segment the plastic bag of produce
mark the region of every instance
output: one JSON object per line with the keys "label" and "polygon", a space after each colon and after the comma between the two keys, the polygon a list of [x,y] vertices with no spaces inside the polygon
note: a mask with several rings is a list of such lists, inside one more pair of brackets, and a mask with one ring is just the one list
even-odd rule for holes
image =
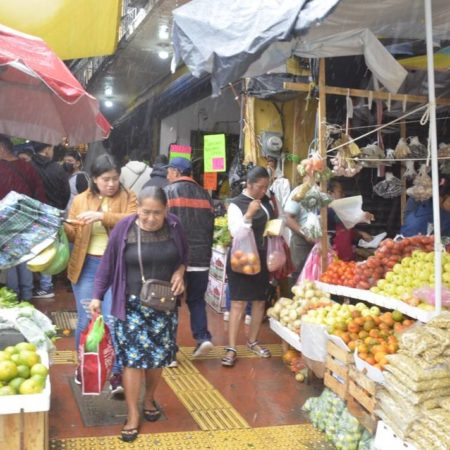
{"label": "plastic bag of produce", "polygon": [[346,408],[342,413],[340,417],[339,421],[337,425],[338,429],[334,443],[338,450],[358,450],[358,445],[361,438],[363,432],[363,428],[357,419],[349,413]]}
{"label": "plastic bag of produce", "polygon": [[80,363],[81,370],[82,390],[83,395],[99,395],[103,387],[111,372],[115,357],[112,339],[108,328],[105,323],[102,337],[95,350],[91,352],[86,350],[86,345],[87,339],[93,328],[96,322],[97,316],[94,316],[91,320],[87,328],[81,333],[80,342],[78,350],[79,354],[78,356]]}
{"label": "plastic bag of produce", "polygon": [[[435,292],[434,287],[424,286],[413,291],[413,295],[419,299],[429,304],[434,305],[435,303]],[[442,306],[450,306],[450,290],[444,286],[442,286]]]}
{"label": "plastic bag of produce", "polygon": [[446,329],[450,329],[450,312],[446,311],[440,314],[427,323],[427,327],[432,327]]}
{"label": "plastic bag of produce", "polygon": [[406,435],[412,428],[412,426],[420,416],[420,409],[410,404],[410,406],[405,408],[407,401],[402,401],[398,402],[394,396],[385,391],[377,395],[378,403],[377,411],[382,410],[386,417],[388,417],[391,422],[394,423],[397,429],[402,431]]}
{"label": "plastic bag of produce", "polygon": [[312,240],[316,240],[322,237],[322,230],[319,216],[314,212],[309,212],[303,216],[300,221],[300,227],[306,238]]}
{"label": "plastic bag of produce", "polygon": [[358,446],[358,450],[372,450],[374,447],[374,439],[370,432],[366,429],[364,429],[360,440]]}
{"label": "plastic bag of produce", "polygon": [[327,439],[332,442],[335,442],[338,430],[338,426],[341,415],[346,407],[345,402],[336,395],[334,395],[329,401],[329,407],[327,416],[325,420],[325,431]]}
{"label": "plastic bag of produce", "polygon": [[254,234],[252,229],[244,226],[238,229],[238,230],[233,238],[230,260],[231,268],[234,272],[250,275],[258,274],[261,269],[261,264],[255,240]]}
{"label": "plastic bag of produce", "polygon": [[388,372],[384,373],[385,381],[385,387],[389,392],[393,391],[404,398],[409,400],[413,405],[418,405],[422,403],[427,400],[448,396],[448,388],[444,388],[434,389],[429,390],[420,392],[415,392],[407,388],[402,381],[397,380],[395,376]]}
{"label": "plastic bag of produce", "polygon": [[430,389],[434,389],[443,388],[447,387],[450,388],[450,377],[441,378],[437,378],[420,381],[415,381],[409,377],[406,373],[394,366],[390,364],[385,365],[385,369],[392,373],[398,380],[402,380],[407,388],[408,388],[415,392],[424,391]]}
{"label": "plastic bag of produce", "polygon": [[403,353],[396,353],[398,354],[387,355],[387,357],[389,364],[401,370],[403,373],[414,381],[425,381],[440,378],[448,378],[450,375],[450,369],[446,366],[440,366],[424,368],[418,363],[419,359],[415,359]]}
{"label": "plastic bag of produce", "polygon": [[284,238],[281,236],[269,236],[267,239],[267,265],[269,272],[274,272],[280,269],[285,264],[286,260],[286,256],[283,244]]}

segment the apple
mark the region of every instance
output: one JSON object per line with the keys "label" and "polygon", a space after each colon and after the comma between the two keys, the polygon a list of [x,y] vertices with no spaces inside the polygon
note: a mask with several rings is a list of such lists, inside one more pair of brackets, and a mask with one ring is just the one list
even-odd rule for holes
{"label": "apple", "polygon": [[379,307],[375,306],[371,306],[369,310],[371,314],[370,315],[374,316],[378,316],[380,315],[380,311]]}

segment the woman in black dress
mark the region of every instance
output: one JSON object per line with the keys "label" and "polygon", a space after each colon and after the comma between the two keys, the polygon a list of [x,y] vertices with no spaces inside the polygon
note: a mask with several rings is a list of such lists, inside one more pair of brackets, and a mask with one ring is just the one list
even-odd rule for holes
{"label": "woman in black dress", "polygon": [[252,310],[250,327],[247,344],[248,348],[263,359],[271,356],[270,351],[259,344],[257,340],[265,311],[265,303],[269,290],[269,274],[266,263],[267,249],[267,239],[262,236],[267,222],[274,218],[274,212],[269,199],[266,195],[270,182],[269,174],[265,168],[257,166],[250,170],[247,176],[246,189],[238,196],[231,200],[228,210],[228,220],[230,232],[233,237],[241,227],[251,227],[253,231],[261,264],[261,271],[254,275],[248,275],[235,272],[231,269],[230,258],[228,258],[227,269],[227,274],[231,297],[231,306],[229,326],[229,345],[226,349],[225,355],[222,359],[222,365],[232,367],[236,361],[236,342],[240,324],[247,301],[252,301]]}

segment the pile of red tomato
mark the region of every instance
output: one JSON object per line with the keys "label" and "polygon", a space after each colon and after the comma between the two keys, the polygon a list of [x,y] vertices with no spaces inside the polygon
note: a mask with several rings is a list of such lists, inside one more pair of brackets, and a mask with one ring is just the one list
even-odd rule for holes
{"label": "pile of red tomato", "polygon": [[390,239],[382,241],[375,254],[362,263],[346,262],[337,260],[330,264],[327,269],[320,278],[320,281],[331,284],[340,285],[362,289],[368,289],[376,284],[379,279],[383,279],[388,271],[392,270],[395,264],[399,263],[403,258],[411,255],[414,250],[421,250],[427,252],[433,251],[434,247],[434,240],[433,236],[420,236],[409,237],[398,241]]}

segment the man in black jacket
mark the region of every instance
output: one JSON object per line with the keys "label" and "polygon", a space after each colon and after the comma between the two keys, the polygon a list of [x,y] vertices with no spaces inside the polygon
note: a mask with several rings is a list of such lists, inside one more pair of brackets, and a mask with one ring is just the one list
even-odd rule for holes
{"label": "man in black jacket", "polygon": [[210,262],[212,250],[214,219],[214,210],[211,198],[205,189],[196,183],[190,175],[192,170],[191,162],[184,158],[174,158],[169,162],[167,178],[170,183],[164,188],[167,195],[170,212],[178,216],[184,228],[187,238],[189,249],[189,255],[188,266],[186,270],[186,288],[187,302],[190,312],[190,321],[192,334],[197,343],[193,356],[200,356],[208,353],[213,347],[211,340],[211,335],[208,330],[205,297],[207,287]]}
{"label": "man in black jacket", "polygon": [[[61,165],[53,160],[54,150],[52,145],[44,143],[32,142],[32,146],[35,152],[32,157],[31,162],[39,173],[43,182],[48,204],[64,211],[70,198],[70,188],[67,174]],[[33,298],[50,298],[54,297],[52,278],[50,275],[40,274],[40,289],[34,290]]]}
{"label": "man in black jacket", "polygon": [[150,180],[145,183],[143,187],[144,188],[151,186],[157,186],[163,188],[170,182],[167,179],[167,169],[168,159],[166,155],[157,155],[154,161],[152,171],[150,175]]}

